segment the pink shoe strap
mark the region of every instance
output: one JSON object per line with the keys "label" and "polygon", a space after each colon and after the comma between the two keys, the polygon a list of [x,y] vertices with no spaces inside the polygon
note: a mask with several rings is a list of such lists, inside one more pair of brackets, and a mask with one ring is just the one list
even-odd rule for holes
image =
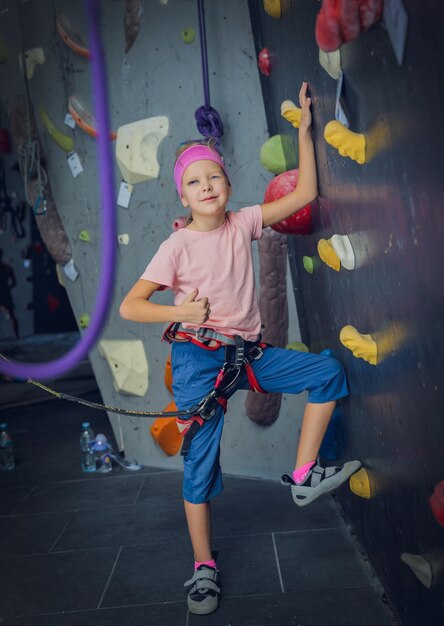
{"label": "pink shoe strap", "polygon": [[194,570],[196,571],[200,566],[205,565],[214,569],[217,569],[216,563],[214,559],[211,560],[206,562],[201,562],[195,561],[194,566]]}
{"label": "pink shoe strap", "polygon": [[312,461],[297,469],[297,470],[293,471],[292,476],[293,479],[296,484],[301,484],[306,478],[311,468],[315,465],[316,461]]}

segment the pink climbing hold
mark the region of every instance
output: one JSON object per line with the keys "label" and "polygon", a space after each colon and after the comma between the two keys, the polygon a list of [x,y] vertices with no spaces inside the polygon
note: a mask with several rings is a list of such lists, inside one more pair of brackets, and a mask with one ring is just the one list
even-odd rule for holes
{"label": "pink climbing hold", "polygon": [[[274,230],[283,234],[291,234],[306,235],[312,233],[312,220],[311,216],[312,202],[284,220],[277,223],[272,226]],[[264,202],[267,203],[287,195],[296,188],[298,179],[298,170],[294,169],[282,173],[277,176],[269,183],[264,196]]]}
{"label": "pink climbing hold", "polygon": [[430,508],[436,520],[440,525],[444,527],[444,480],[437,483],[433,492],[429,499]]}
{"label": "pink climbing hold", "polygon": [[172,225],[173,231],[176,231],[186,226],[187,218],[187,216],[179,216],[173,221]]}
{"label": "pink climbing hold", "polygon": [[258,66],[261,73],[266,76],[270,76],[271,69],[270,54],[268,48],[263,48],[260,52],[258,56]]}

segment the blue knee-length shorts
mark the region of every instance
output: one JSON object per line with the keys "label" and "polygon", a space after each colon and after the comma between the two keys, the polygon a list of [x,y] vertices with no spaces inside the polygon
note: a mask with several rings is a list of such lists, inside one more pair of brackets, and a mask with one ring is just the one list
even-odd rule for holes
{"label": "blue knee-length shorts", "polygon": [[[252,363],[253,371],[263,391],[298,394],[307,389],[309,403],[321,403],[336,400],[349,394],[344,368],[337,360],[331,357],[281,348],[267,347],[264,351],[262,358]],[[192,441],[189,453],[184,459],[183,498],[192,503],[200,503],[207,502],[223,490],[222,475],[219,460],[221,438],[224,420],[223,408],[218,407],[215,416],[199,428]],[[173,388],[175,402],[179,410],[191,408],[212,390],[217,376],[224,362],[225,347],[214,350],[206,350],[190,342],[172,344],[172,366]],[[244,374],[238,389],[251,389]]]}

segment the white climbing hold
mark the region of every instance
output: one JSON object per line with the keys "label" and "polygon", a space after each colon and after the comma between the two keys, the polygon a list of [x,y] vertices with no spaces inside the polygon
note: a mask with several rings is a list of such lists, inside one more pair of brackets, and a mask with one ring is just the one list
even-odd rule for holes
{"label": "white climbing hold", "polygon": [[336,234],[331,237],[331,243],[336,253],[340,260],[342,267],[348,270],[352,270],[355,269],[356,265],[355,255],[349,237],[346,235],[336,235]]}

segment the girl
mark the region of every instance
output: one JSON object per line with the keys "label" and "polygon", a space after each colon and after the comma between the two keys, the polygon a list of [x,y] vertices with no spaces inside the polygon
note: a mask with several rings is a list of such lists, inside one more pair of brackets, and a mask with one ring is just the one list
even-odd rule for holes
{"label": "girl", "polygon": [[[311,130],[310,100],[305,81],[298,95],[302,111],[299,132],[299,178],[297,188],[286,196],[270,203],[244,208],[235,213],[225,211],[232,189],[223,160],[215,148],[197,143],[183,147],[174,166],[174,178],[182,205],[190,210],[188,225],[172,234],[160,247],[143,274],[122,302],[119,312],[124,319],[141,322],[176,323],[169,328],[168,339],[172,341],[173,390],[176,404],[180,410],[193,407],[214,389],[216,379],[225,360],[226,346],[243,339],[247,354],[254,354],[249,364],[259,388],[267,392],[299,393],[308,389],[309,397],[304,413],[294,472],[282,477],[283,484],[290,486],[295,504],[302,507],[345,482],[361,465],[359,461],[350,462],[341,467],[323,468],[316,464],[317,455],[337,400],[349,394],[342,365],[330,357],[270,347],[258,348],[261,323],[255,289],[250,241],[260,238],[262,229],[283,220],[317,198],[317,178]],[[195,559],[193,577],[185,584],[189,586],[188,607],[192,613],[209,614],[218,608],[219,574],[211,544],[210,501],[223,489],[219,457],[224,412],[222,406],[216,402],[214,415],[197,427],[184,457],[183,493],[186,516]],[[150,301],[154,293],[165,288],[174,290],[174,306],[156,304]],[[245,367],[235,388],[249,388]]]}

